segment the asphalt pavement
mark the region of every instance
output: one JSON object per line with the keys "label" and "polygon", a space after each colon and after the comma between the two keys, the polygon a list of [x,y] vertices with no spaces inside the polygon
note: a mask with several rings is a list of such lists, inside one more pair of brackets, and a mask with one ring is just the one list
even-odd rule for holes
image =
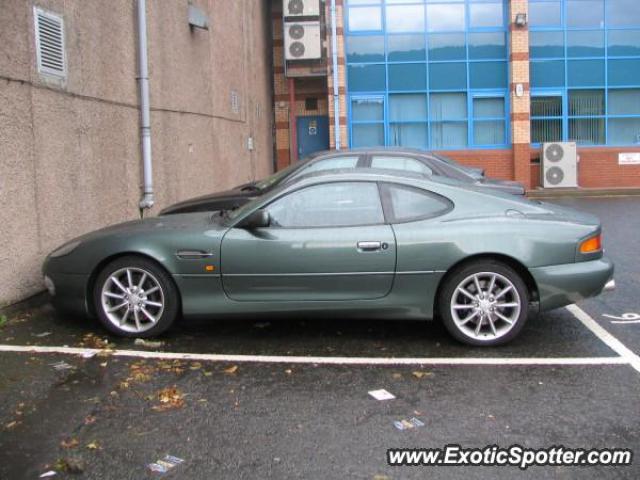
{"label": "asphalt pavement", "polygon": [[[450,478],[640,478],[640,458],[630,466],[532,467],[523,472],[515,467],[388,467],[386,453],[388,448],[439,448],[453,443],[468,447],[523,445],[529,447],[629,448],[640,453],[640,372],[627,361],[640,353],[640,259],[638,247],[640,197],[622,198],[562,199],[557,202],[597,214],[603,222],[605,249],[616,264],[617,291],[580,303],[579,307],[603,331],[589,327],[566,308],[530,319],[521,336],[508,346],[490,349],[471,348],[455,343],[437,322],[288,318],[183,321],[162,338],[160,346],[140,346],[131,341],[108,336],[95,322],[56,314],[48,304],[13,313],[0,331],[0,348],[51,347],[58,353],[5,351],[0,354],[0,479],[33,479],[52,469],[56,478],[136,479],[151,478],[355,478],[359,479]],[[148,466],[170,455],[185,460],[163,473],[152,472]],[[114,355],[97,350],[161,352],[152,358]],[[425,425],[400,431],[393,422],[416,417]],[[366,392],[385,388],[397,398],[378,402]],[[630,351],[626,358],[615,347],[617,341]],[[406,365],[392,364],[397,359],[419,359]],[[85,356],[60,352],[76,347]],[[197,355],[190,359],[180,358],[180,354]],[[312,355],[317,361],[299,361]]]}

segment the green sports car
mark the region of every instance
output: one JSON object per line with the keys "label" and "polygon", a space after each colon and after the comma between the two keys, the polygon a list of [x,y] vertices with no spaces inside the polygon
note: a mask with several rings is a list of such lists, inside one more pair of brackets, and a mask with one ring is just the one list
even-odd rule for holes
{"label": "green sports car", "polygon": [[595,217],[564,208],[471,187],[452,181],[393,171],[357,170],[315,173],[256,198],[238,209],[221,213],[190,213],[134,221],[102,229],[71,241],[50,254],[43,265],[44,279],[55,306],[97,317],[108,330],[122,336],[149,337],[165,332],[179,316],[206,316],[328,312],[343,316],[431,319],[438,316],[455,338],[468,344],[489,346],[507,343],[521,331],[531,309],[544,311],[570,304],[613,287],[613,264],[603,256],[600,221]]}

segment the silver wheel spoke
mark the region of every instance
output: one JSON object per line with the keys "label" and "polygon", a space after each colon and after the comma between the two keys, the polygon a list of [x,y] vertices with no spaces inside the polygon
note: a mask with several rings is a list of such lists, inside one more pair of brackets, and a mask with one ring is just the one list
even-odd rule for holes
{"label": "silver wheel spoke", "polygon": [[144,292],[147,296],[161,289],[160,288],[159,286],[155,286],[149,289]]}
{"label": "silver wheel spoke", "polygon": [[496,277],[495,273],[494,275],[492,275],[489,286],[487,291],[490,295],[495,285]]}
{"label": "silver wheel spoke", "polygon": [[466,296],[468,298],[472,300],[475,300],[475,297],[470,293],[463,287],[460,287],[456,290]]}
{"label": "silver wheel spoke", "polygon": [[125,325],[128,318],[130,314],[130,311],[131,310],[127,309],[124,314],[120,321],[120,325]]}
{"label": "silver wheel spoke", "polygon": [[141,290],[143,286],[143,285],[147,278],[147,274],[148,273],[144,272],[138,284],[138,286]]}
{"label": "silver wheel spoke", "polygon": [[159,308],[163,306],[163,304],[158,302],[150,301],[144,301],[145,305],[157,307]]}
{"label": "silver wheel spoke", "polygon": [[511,302],[513,303],[498,303],[494,306],[497,308],[511,308],[518,307],[519,305],[519,303]]}
{"label": "silver wheel spoke", "polygon": [[108,313],[112,313],[117,311],[121,309],[126,306],[127,306],[128,302],[126,302],[110,307],[107,311]]}
{"label": "silver wheel spoke", "polygon": [[470,304],[455,304],[457,305],[453,305],[452,309],[453,308],[457,310],[471,309],[475,307],[474,306]]}
{"label": "silver wheel spoke", "polygon": [[461,326],[466,324],[467,323],[471,320],[479,315],[479,311],[476,310],[470,315],[464,319],[459,323]]}
{"label": "silver wheel spoke", "polygon": [[478,320],[475,331],[475,335],[478,336],[480,332],[482,325],[483,318],[482,317]]}
{"label": "silver wheel spoke", "polygon": [[126,272],[129,289],[130,288],[134,286],[132,276],[131,270],[127,268]]}
{"label": "silver wheel spoke", "polygon": [[156,321],[156,318],[151,315],[145,308],[141,308],[142,313],[153,323],[157,322]]}
{"label": "silver wheel spoke", "polygon": [[493,336],[497,336],[497,331],[493,320],[490,315],[487,316],[488,322],[489,324],[493,334],[495,335]]}
{"label": "silver wheel spoke", "polygon": [[127,293],[127,289],[115,276],[111,276],[110,279],[122,292]]}
{"label": "silver wheel spoke", "polygon": [[104,295],[108,297],[123,300],[124,298],[124,294],[118,294],[111,292],[105,292]]}
{"label": "silver wheel spoke", "polygon": [[479,295],[482,291],[479,281],[478,275],[474,275],[473,279],[477,290],[477,292]]}
{"label": "silver wheel spoke", "polygon": [[139,313],[137,310],[134,310],[134,315],[136,327],[139,332],[142,329],[140,320]]}
{"label": "silver wheel spoke", "polygon": [[513,321],[500,313],[501,312],[495,311],[495,315],[510,325],[514,324],[513,323]]}
{"label": "silver wheel spoke", "polygon": [[500,298],[510,291],[513,287],[510,285],[509,285],[499,292],[495,297],[496,300]]}

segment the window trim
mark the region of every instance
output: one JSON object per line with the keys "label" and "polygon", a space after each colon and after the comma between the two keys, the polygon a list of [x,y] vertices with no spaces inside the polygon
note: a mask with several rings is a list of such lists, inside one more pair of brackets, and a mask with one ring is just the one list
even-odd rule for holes
{"label": "window trim", "polygon": [[[378,183],[380,191],[380,195],[382,200],[385,216],[390,224],[403,224],[417,222],[440,217],[450,213],[455,207],[455,203],[447,197],[426,189],[412,185],[401,183],[384,181]],[[397,187],[416,191],[424,195],[440,201],[447,205],[443,210],[433,214],[429,214],[401,219],[395,218],[393,207],[393,202],[391,196],[391,188]]]}

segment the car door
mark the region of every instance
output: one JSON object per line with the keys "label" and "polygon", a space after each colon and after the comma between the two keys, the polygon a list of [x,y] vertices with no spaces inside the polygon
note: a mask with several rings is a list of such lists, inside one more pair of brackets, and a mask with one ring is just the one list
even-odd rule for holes
{"label": "car door", "polygon": [[253,229],[231,228],[223,238],[221,250],[221,267],[223,287],[228,297],[238,301],[340,301],[373,299],[383,297],[391,290],[395,272],[396,254],[395,237],[392,228],[385,223],[378,186],[375,182],[329,182],[305,187],[288,193],[265,207],[271,219],[270,227]]}

